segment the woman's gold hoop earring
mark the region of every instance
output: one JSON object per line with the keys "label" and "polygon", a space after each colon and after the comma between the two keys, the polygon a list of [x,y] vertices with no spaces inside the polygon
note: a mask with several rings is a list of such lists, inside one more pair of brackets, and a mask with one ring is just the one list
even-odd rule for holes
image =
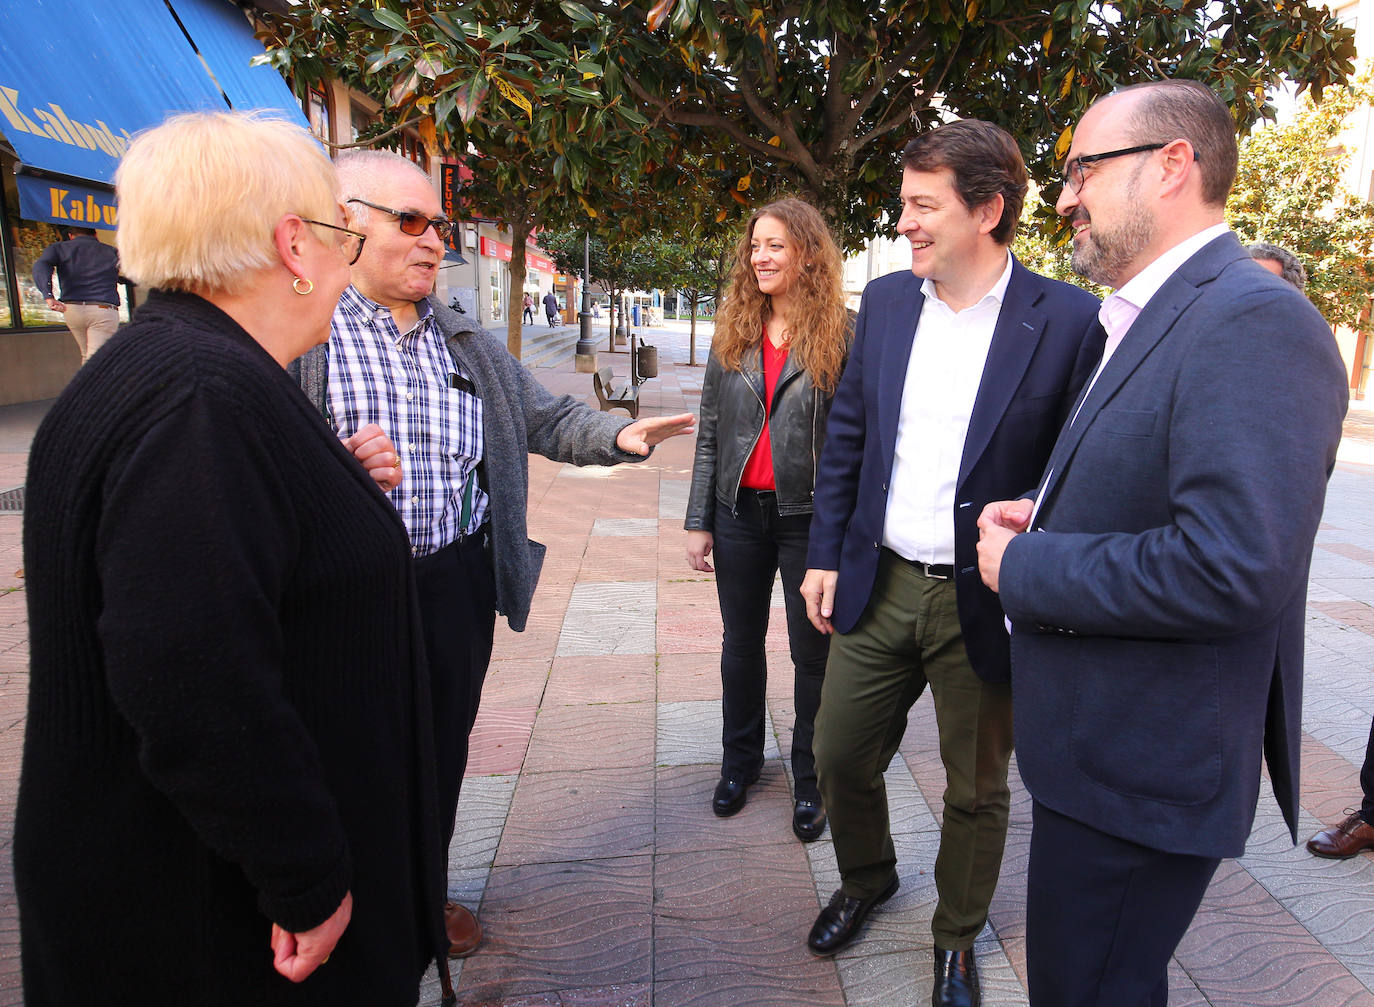
{"label": "woman's gold hoop earring", "polygon": [[[309,279],[298,277],[292,282],[293,290],[300,295],[309,295],[313,290],[313,283]],[[301,288],[304,284],[304,289]]]}

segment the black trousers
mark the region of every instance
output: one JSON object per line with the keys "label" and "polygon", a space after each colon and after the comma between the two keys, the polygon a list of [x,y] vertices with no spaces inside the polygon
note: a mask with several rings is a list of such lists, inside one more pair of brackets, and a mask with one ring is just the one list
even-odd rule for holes
{"label": "black trousers", "polygon": [[1374,825],[1374,720],[1372,720],[1370,735],[1360,776],[1360,782],[1363,795],[1361,810],[1361,817],[1367,824]]}
{"label": "black trousers", "polygon": [[492,652],[495,617],[495,589],[493,567],[481,531],[416,560],[415,567],[425,647],[430,676],[440,810],[445,850],[452,838],[462,779],[466,768],[470,735],[478,710],[482,688]]}
{"label": "black trousers", "polygon": [[778,515],[775,493],[740,489],[735,514],[718,504],[715,512],[713,548],[717,590],[724,627],[721,662],[723,720],[722,776],[746,781],[758,775],[763,759],[767,668],[765,646],[775,574],[781,571],[791,659],[794,667],[794,723],[791,756],[796,800],[820,801],[812,743],[830,641],[810,624],[799,589],[805,573],[811,515]]}
{"label": "black trousers", "polygon": [[1033,805],[1033,822],[1027,882],[1027,957],[1028,987],[1032,1007],[1166,1007],[1168,996],[1167,964],[1195,913],[1221,860],[1159,851],[1109,835],[1053,811],[1036,801]]}

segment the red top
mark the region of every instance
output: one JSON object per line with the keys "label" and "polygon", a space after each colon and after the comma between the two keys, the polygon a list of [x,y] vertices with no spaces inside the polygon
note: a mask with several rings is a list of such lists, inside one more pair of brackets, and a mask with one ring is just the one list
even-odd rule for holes
{"label": "red top", "polygon": [[763,347],[762,356],[765,390],[765,419],[761,434],[743,470],[740,486],[747,488],[772,491],[776,489],[768,417],[771,412],[774,393],[788,353],[788,346],[785,342],[781,347],[774,347],[765,334],[762,341]]}

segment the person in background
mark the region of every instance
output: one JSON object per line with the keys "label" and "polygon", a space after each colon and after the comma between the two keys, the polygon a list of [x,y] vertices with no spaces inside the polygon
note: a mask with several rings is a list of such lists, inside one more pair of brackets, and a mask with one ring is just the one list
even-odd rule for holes
{"label": "person in background", "polygon": [[522,321],[531,324],[535,321],[534,313],[535,301],[531,293],[527,291],[523,297],[523,316]]}
{"label": "person in background", "polygon": [[330,319],[364,239],[344,226],[335,171],[311,135],[292,124],[241,112],[180,115],[135,138],[118,168],[119,252],[128,277],[152,291],[129,324],[74,378],[42,421],[30,453],[23,537],[31,646],[30,692],[14,843],[25,999],[33,1007],[79,1003],[411,1007],[428,964],[437,958],[448,986],[429,700],[419,633],[411,631],[418,602],[404,526],[376,483],[395,449],[373,426],[340,443],[284,370],[285,363],[328,338]]}
{"label": "person in background", "polygon": [[1277,245],[1265,242],[1258,242],[1245,247],[1252,258],[1269,271],[1289,282],[1300,291],[1304,291],[1307,278],[1305,267],[1296,255],[1287,249]]}
{"label": "person in background", "polygon": [[847,356],[853,326],[843,304],[841,256],[821,214],[799,199],[784,199],[755,211],[737,247],[726,300],[717,322],[703,384],[699,431],[686,518],[688,563],[693,570],[713,572],[709,557],[714,552],[717,590],[724,628],[721,654],[723,759],[711,806],[716,816],[732,816],[745,805],[748,787],[757,780],[763,761],[767,669],[765,647],[774,579],[781,570],[791,659],[794,667],[794,721],[790,756],[794,781],[793,833],[805,843],[820,837],[827,822],[817,785],[812,739],[828,649],[826,638],[808,622],[799,589],[804,572],[815,475],[830,403]]}
{"label": "person in background", "polygon": [[[62,314],[64,322],[75,339],[84,364],[117,330],[119,323],[119,263],[115,247],[101,242],[90,228],[64,227],[65,239],[47,246],[34,264],[32,273],[35,286],[44,297],[47,307]],[[53,295],[53,274],[55,270],[60,285],[61,301]]]}
{"label": "person in background", "polygon": [[1363,851],[1374,849],[1374,722],[1372,720],[1370,734],[1359,779],[1363,798],[1360,808],[1348,812],[1346,818],[1339,823],[1319,831],[1306,844],[1308,851],[1319,857],[1331,859],[1348,859]]}
{"label": "person in background", "polygon": [[[419,593],[419,613],[434,711],[434,732],[443,850],[451,842],[472,729],[492,651],[496,613],[504,613],[512,630],[523,632],[544,556],[544,546],[527,538],[528,453],[537,452],[559,462],[606,465],[643,459],[663,438],[692,431],[692,414],[624,420],[597,411],[571,396],[554,396],[497,341],[488,336],[470,317],[456,315],[430,294],[453,224],[442,216],[438,193],[425,171],[400,154],[376,150],[345,153],[336,163],[350,220],[368,239],[334,312],[331,340],[302,358],[296,374],[311,401],[346,439],[375,424],[394,438],[397,448],[378,470],[408,532]],[[444,905],[450,957],[470,955],[481,943],[482,931],[474,913],[455,899]]]}
{"label": "person in background", "polygon": [[556,295],[551,290],[543,297],[543,303],[549,327],[554,327],[559,311],[559,307]]}

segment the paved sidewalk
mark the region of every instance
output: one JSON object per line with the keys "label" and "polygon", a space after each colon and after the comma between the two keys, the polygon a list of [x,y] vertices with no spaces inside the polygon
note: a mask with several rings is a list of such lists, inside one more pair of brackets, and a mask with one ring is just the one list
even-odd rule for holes
{"label": "paved sidewalk", "polygon": [[[770,747],[764,773],[739,816],[717,820],[707,806],[718,773],[720,621],[712,578],[687,568],[681,524],[692,460],[692,440],[680,437],[639,465],[583,469],[530,459],[530,528],[550,548],[526,633],[513,635],[500,623],[459,814],[450,874],[453,896],[479,908],[487,943],[455,972],[460,1004],[510,1007],[920,1005],[930,1002],[929,920],[935,901],[932,870],[943,781],[929,699],[922,698],[888,777],[902,889],[868,924],[863,939],[833,959],[815,959],[802,946],[806,930],[838,881],[829,837],[805,847],[790,834],[790,783],[783,757],[790,744],[791,681],[780,595],[775,594],[769,658]],[[1172,969],[1171,1005],[1374,1005],[1374,853],[1345,862],[1318,861],[1292,846],[1266,788],[1246,858],[1223,865]],[[1358,777],[1374,699],[1374,465],[1374,419],[1356,409],[1329,494],[1309,592],[1302,840],[1358,801]],[[27,653],[17,516],[0,514],[0,841],[8,852],[23,724]],[[1023,900],[1030,804],[1014,773],[1012,820],[1001,884],[978,950],[988,1006],[1025,1004]],[[703,368],[686,366],[686,327],[671,326],[643,333],[659,350],[661,376],[641,386],[643,415],[696,410]],[[16,917],[8,855],[0,865],[0,1005],[19,1004]],[[0,408],[0,490],[21,484],[25,445],[20,418]],[[590,378],[568,362],[534,372],[549,388],[594,402]],[[625,376],[629,357],[601,350],[600,363]],[[437,984],[430,981],[420,1003],[438,1004]],[[702,325],[697,360],[704,361],[708,325]]]}

